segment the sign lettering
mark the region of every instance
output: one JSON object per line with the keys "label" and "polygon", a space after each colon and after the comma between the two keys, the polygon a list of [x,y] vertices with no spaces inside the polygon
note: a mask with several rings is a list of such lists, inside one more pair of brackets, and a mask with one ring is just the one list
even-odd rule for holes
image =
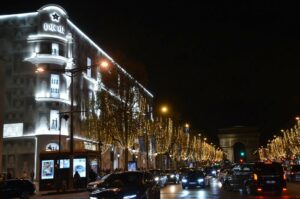
{"label": "sign lettering", "polygon": [[51,23],[44,23],[43,26],[44,31],[51,32],[57,32],[63,34],[65,34],[65,30],[63,26],[62,25],[58,25]]}

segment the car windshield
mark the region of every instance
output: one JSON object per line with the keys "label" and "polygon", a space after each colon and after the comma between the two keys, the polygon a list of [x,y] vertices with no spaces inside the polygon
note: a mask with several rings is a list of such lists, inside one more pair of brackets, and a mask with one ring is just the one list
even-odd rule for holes
{"label": "car windshield", "polygon": [[256,170],[261,173],[264,174],[282,174],[283,172],[282,166],[275,164],[259,164],[261,165],[257,166]]}
{"label": "car windshield", "polygon": [[109,177],[108,182],[108,187],[115,188],[115,187],[120,188],[127,188],[140,186],[142,182],[143,176],[143,174],[141,173],[131,173],[129,172],[127,173],[113,174]]}
{"label": "car windshield", "polygon": [[150,172],[154,175],[160,175],[162,172],[163,171],[157,170],[150,170]]}
{"label": "car windshield", "polygon": [[293,165],[291,170],[294,171],[300,171],[300,165]]}
{"label": "car windshield", "polygon": [[204,176],[203,172],[196,170],[192,170],[194,171],[189,171],[187,174],[187,176]]}

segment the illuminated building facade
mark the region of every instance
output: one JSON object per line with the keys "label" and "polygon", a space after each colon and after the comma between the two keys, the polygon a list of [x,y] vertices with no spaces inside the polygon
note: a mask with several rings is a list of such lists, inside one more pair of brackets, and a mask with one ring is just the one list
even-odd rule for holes
{"label": "illuminated building facade", "polygon": [[[87,104],[97,99],[97,92],[106,92],[118,101],[118,92],[111,87],[112,82],[118,85],[123,78],[133,79],[133,77],[129,74],[75,25],[69,20],[66,11],[58,5],[47,5],[32,13],[0,16],[0,61],[2,85],[1,102],[3,118],[3,155],[2,170],[11,172],[14,177],[21,177],[24,171],[28,173],[34,171],[36,179],[40,179],[41,172],[39,154],[58,150],[65,151],[70,150],[70,119],[62,119],[61,114],[70,114],[71,99],[73,99],[73,115],[74,151],[97,150],[97,141],[87,136],[81,125],[87,116],[88,109]],[[144,97],[148,111],[152,116],[152,94],[145,89],[142,85],[135,81],[136,87]],[[101,59],[107,60],[111,65],[109,71],[102,71],[98,66]],[[65,71],[80,68],[84,69],[73,75],[73,82],[71,80],[71,75]],[[36,69],[41,66],[49,70],[46,72],[37,74]],[[73,83],[74,92],[71,97],[71,88]]]}

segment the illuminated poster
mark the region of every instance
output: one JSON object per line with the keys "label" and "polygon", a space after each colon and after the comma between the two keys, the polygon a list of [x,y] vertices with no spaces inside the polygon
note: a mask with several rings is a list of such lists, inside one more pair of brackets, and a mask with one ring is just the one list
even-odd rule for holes
{"label": "illuminated poster", "polygon": [[68,159],[61,159],[59,165],[61,169],[68,168],[70,168],[70,160]]}
{"label": "illuminated poster", "polygon": [[136,171],[137,169],[137,165],[135,161],[130,161],[128,164],[128,171]]}
{"label": "illuminated poster", "polygon": [[41,179],[53,179],[54,175],[54,160],[42,160],[41,176]]}
{"label": "illuminated poster", "polygon": [[75,173],[77,171],[79,173],[80,177],[86,177],[86,159],[84,158],[77,158],[72,161],[74,161],[73,164],[73,177]]}

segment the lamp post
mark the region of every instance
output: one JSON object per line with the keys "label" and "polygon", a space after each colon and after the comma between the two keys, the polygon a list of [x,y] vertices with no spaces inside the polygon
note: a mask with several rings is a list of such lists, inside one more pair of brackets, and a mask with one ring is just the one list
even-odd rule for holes
{"label": "lamp post", "polygon": [[[160,111],[163,116],[164,116],[168,114],[169,110],[168,106],[164,105],[160,108]],[[160,155],[161,163],[161,169],[163,169],[163,164],[164,166],[163,162],[163,158],[164,154],[162,152],[162,146],[163,142],[162,144],[163,139],[161,138],[163,138],[162,134],[160,138],[161,144],[160,142],[161,148],[161,157]],[[162,120],[162,122],[164,126],[164,127],[161,131],[161,133],[165,130],[165,126],[167,129],[168,132],[168,125],[167,123],[167,127],[164,125],[166,125],[164,120]],[[169,158],[167,157],[166,157],[167,159]]]}
{"label": "lamp post", "polygon": [[120,154],[119,153],[117,154],[118,162],[117,168],[119,169],[119,164],[120,158]]}

